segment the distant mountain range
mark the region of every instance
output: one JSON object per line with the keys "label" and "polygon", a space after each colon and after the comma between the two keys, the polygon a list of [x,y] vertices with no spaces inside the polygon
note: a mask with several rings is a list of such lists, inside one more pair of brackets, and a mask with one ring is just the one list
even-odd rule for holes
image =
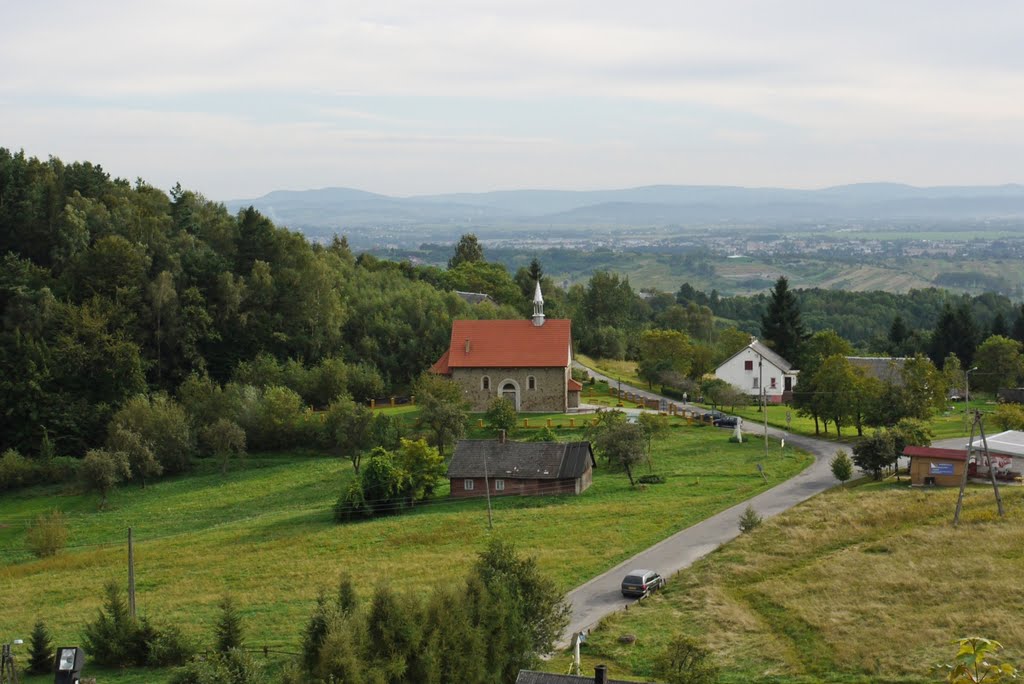
{"label": "distant mountain range", "polygon": [[283,226],[320,232],[332,229],[366,227],[397,229],[404,227],[466,228],[477,227],[534,229],[545,226],[661,227],[697,225],[711,223],[751,223],[860,221],[953,220],[1024,217],[1024,189],[1023,185],[920,187],[890,183],[866,183],[811,190],[717,186],[656,185],[626,189],[593,191],[521,190],[396,197],[345,188],[329,188],[301,191],[275,191],[258,198],[227,201],[232,212],[251,205]]}

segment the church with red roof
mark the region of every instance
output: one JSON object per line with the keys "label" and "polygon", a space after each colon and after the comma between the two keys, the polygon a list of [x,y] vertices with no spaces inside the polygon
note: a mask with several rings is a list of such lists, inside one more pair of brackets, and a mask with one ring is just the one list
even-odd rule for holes
{"label": "church with red roof", "polygon": [[520,412],[562,412],[578,407],[582,385],[571,378],[572,349],[571,340],[571,321],[566,319],[545,320],[542,297],[539,282],[535,291],[533,317],[529,320],[455,320],[453,325],[449,348],[431,368],[432,372],[447,376],[461,388],[473,411],[485,411],[496,397],[509,398]]}

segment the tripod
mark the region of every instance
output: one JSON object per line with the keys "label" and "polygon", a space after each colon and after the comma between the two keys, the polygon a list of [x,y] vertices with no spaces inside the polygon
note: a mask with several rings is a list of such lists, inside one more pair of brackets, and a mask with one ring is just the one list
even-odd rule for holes
{"label": "tripod", "polygon": [[2,655],[0,655],[0,684],[18,684],[18,679],[15,661],[12,652],[11,644],[2,644]]}

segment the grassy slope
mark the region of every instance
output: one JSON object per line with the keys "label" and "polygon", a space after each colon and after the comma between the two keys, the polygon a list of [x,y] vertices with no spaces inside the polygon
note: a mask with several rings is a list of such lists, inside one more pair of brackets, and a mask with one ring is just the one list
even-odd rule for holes
{"label": "grassy slope", "polygon": [[[333,524],[330,509],[351,466],[345,460],[284,455],[252,459],[223,479],[210,463],[204,472],[155,483],[145,490],[127,486],[112,494],[109,511],[95,512],[96,497],[55,491],[6,494],[0,504],[0,582],[4,595],[15,598],[0,615],[0,634],[27,635],[35,619],[43,616],[58,642],[78,643],[82,624],[94,616],[105,580],[125,581],[125,528],[135,528],[139,610],[160,622],[174,622],[195,635],[208,635],[217,600],[228,591],[243,605],[251,645],[294,650],[318,589],[333,584],[344,569],[368,586],[384,578],[398,590],[417,590],[445,581],[459,581],[488,536],[484,501],[431,503],[405,515],[346,525]],[[564,591],[673,532],[766,489],[754,466],[764,458],[756,444],[729,444],[725,430],[678,427],[654,447],[655,471],[667,477],[667,484],[631,491],[624,475],[598,468],[591,489],[579,497],[495,499],[494,531],[536,556],[541,567]],[[55,558],[34,561],[24,550],[24,528],[35,515],[57,506],[70,516],[70,548]],[[772,485],[806,467],[810,458],[790,452],[767,465]],[[160,681],[154,673],[104,673],[104,682]]]}
{"label": "grassy slope", "polygon": [[[677,576],[667,589],[639,608],[607,619],[586,644],[584,670],[599,662],[608,662],[614,674],[650,675],[649,663],[671,635],[681,632],[700,637],[713,650],[726,682],[938,682],[930,666],[953,659],[952,639],[979,634],[1002,641],[1008,661],[1020,665],[1024,657],[1024,623],[1020,619],[1024,588],[1019,579],[1024,562],[1024,488],[1002,488],[1008,517],[997,519],[991,489],[972,486],[967,495],[964,520],[958,530],[950,525],[957,490],[918,490],[902,485],[872,484],[848,490],[833,490],[771,520],[754,533],[738,539]],[[616,638],[627,632],[639,636],[633,646],[620,645]],[[551,663],[554,669],[563,669],[564,657]]]}
{"label": "grassy slope", "polygon": [[[928,422],[936,440],[969,435],[970,423],[964,418],[964,408],[962,403],[951,409],[936,415]],[[815,437],[814,422],[812,418],[798,415],[796,410],[786,406],[768,406],[768,424],[794,433]],[[720,410],[743,417],[746,424],[762,424],[765,415],[759,411],[757,406],[749,406],[723,407],[719,406]],[[993,410],[996,403],[987,399],[976,401],[972,400],[970,404],[971,409],[979,409],[984,412]],[[857,439],[855,426],[843,426],[843,441],[853,443]],[[836,439],[834,426],[830,425],[826,434],[822,425],[822,432],[818,436],[829,439]],[[998,431],[993,425],[986,421],[988,434]],[[792,419],[787,426],[786,417],[787,411]]]}

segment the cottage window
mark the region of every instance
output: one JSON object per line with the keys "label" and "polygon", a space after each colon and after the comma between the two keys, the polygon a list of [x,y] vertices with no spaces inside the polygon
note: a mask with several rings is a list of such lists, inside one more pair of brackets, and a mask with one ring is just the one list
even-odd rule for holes
{"label": "cottage window", "polygon": [[536,381],[534,376],[528,376],[528,389],[531,390],[535,390],[536,388]]}
{"label": "cottage window", "polygon": [[505,481],[502,479],[495,479],[495,491],[504,491],[505,487]]}
{"label": "cottage window", "polygon": [[481,388],[482,386],[482,390],[489,390],[490,388],[490,380],[489,376],[484,375],[482,378],[482,383]]}
{"label": "cottage window", "polygon": [[758,377],[754,377],[752,380],[752,385],[753,389],[758,389],[759,387],[759,381]]}
{"label": "cottage window", "polygon": [[771,377],[770,380],[770,388],[772,389],[776,389],[777,385],[775,377]]}
{"label": "cottage window", "polygon": [[744,370],[747,371],[752,371],[753,369],[753,361],[751,360],[748,360],[744,361]]}
{"label": "cottage window", "polygon": [[471,479],[464,479],[464,490],[469,491],[474,489],[475,480]]}

